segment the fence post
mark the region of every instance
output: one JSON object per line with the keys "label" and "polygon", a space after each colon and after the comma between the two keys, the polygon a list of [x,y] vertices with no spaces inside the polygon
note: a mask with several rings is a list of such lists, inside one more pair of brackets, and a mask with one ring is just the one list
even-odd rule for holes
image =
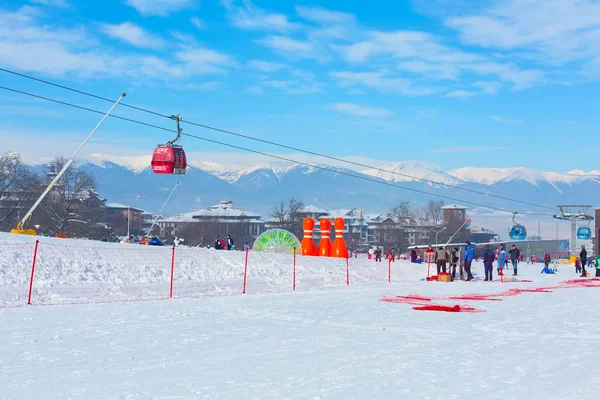
{"label": "fence post", "polygon": [[242,294],[245,294],[246,292],[246,288],[247,274],[248,258],[249,250],[248,248],[246,249],[245,260],[244,274],[243,281],[243,289]]}
{"label": "fence post", "polygon": [[293,270],[293,288],[294,292],[296,288],[296,251],[297,251],[296,247],[294,247]]}
{"label": "fence post", "polygon": [[347,287],[349,284],[349,262],[347,257],[346,259],[346,279],[347,277],[346,281]]}
{"label": "fence post", "polygon": [[170,281],[170,294],[169,298],[172,298],[173,296],[173,287],[174,269],[175,249],[175,245],[173,245],[172,248],[172,257]]}
{"label": "fence post", "polygon": [[388,282],[391,282],[391,257],[388,257]]}
{"label": "fence post", "polygon": [[36,262],[37,254],[38,250],[39,240],[36,240],[35,245],[33,259],[32,264],[32,268],[31,273],[29,290],[28,295],[28,300],[27,304],[29,305],[31,304],[32,288],[34,276]]}

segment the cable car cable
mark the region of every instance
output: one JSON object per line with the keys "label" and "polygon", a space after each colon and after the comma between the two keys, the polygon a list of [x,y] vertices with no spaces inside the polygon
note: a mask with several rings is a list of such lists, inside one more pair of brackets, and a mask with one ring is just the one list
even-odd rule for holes
{"label": "cable car cable", "polygon": [[[307,154],[316,156],[347,164],[375,170],[424,182],[440,185],[446,187],[480,195],[499,199],[550,210],[555,210],[555,207],[537,204],[521,200],[509,198],[504,196],[491,194],[476,190],[462,187],[398,172],[388,170],[381,168],[320,153],[304,149],[246,135],[231,131],[207,125],[185,120],[180,122],[203,128],[270,145],[300,152]],[[110,99],[87,92],[71,88],[45,80],[2,68],[0,70],[5,72],[67,90],[106,101],[111,101]],[[124,103],[123,106],[154,115],[167,118],[171,118],[171,116]]]}
{"label": "cable car cable", "polygon": [[[0,68],[0,72],[1,71],[21,77],[42,83],[87,96],[101,100],[115,102],[111,100],[111,99],[73,88],[58,84],[53,82],[38,78],[32,76],[9,70],[4,68]],[[171,116],[149,110],[136,106],[124,103],[122,103],[120,105],[133,109],[151,114],[162,117],[169,118]]]}
{"label": "cable car cable", "polygon": [[[455,198],[448,196],[436,194],[421,190],[406,187],[382,180],[379,180],[365,176],[356,175],[337,170],[333,167],[321,166],[263,152],[199,136],[186,133],[182,133],[182,135],[212,143],[253,153],[289,162],[335,173],[363,180],[398,188],[409,191],[423,194],[437,198],[441,198],[486,208],[497,211],[534,216],[553,216],[550,214],[528,213],[517,212],[497,207]],[[102,114],[100,111],[47,97],[2,86],[0,88],[2,89],[59,104],[90,112]],[[112,114],[110,116],[114,118],[162,130],[176,133],[176,130],[162,127],[136,120]]]}

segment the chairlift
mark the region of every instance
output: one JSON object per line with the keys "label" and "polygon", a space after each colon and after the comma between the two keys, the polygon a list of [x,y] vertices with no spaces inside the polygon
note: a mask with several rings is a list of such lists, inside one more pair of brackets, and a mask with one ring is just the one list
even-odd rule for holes
{"label": "chairlift", "polygon": [[183,148],[175,143],[180,140],[182,130],[181,129],[179,123],[181,119],[179,114],[170,117],[175,120],[177,124],[177,137],[163,145],[160,145],[154,150],[151,163],[153,172],[157,174],[185,174],[187,166],[186,156]]}
{"label": "chairlift", "polygon": [[516,223],[515,219],[516,213],[513,213],[513,221],[514,225],[513,226],[509,231],[509,235],[512,240],[525,240],[527,237],[527,231],[524,225],[518,224]]}

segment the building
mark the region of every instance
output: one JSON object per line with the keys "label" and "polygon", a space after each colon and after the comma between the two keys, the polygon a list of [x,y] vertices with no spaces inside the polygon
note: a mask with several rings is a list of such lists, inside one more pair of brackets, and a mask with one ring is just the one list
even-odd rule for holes
{"label": "building", "polygon": [[200,209],[187,213],[171,217],[158,219],[158,224],[160,227],[160,234],[162,238],[185,237],[190,243],[207,244],[212,243],[217,234],[223,236],[229,234],[236,238],[247,241],[258,236],[265,231],[265,222],[260,214],[255,213],[239,208],[234,207],[232,201],[221,201],[220,203],[209,207],[205,209]]}
{"label": "building", "polygon": [[467,207],[455,204],[452,204],[441,207],[443,215],[444,224],[452,223],[460,226],[466,222],[466,213]]}
{"label": "building", "polygon": [[490,230],[482,227],[470,226],[470,241],[474,243],[481,243],[498,242],[500,236],[495,232]]}
{"label": "building", "polygon": [[143,230],[143,226],[144,222],[143,215],[145,211],[141,209],[117,203],[106,204],[106,221],[108,225],[112,226],[116,235],[121,236],[125,236],[128,232],[131,234],[136,235],[144,233]]}

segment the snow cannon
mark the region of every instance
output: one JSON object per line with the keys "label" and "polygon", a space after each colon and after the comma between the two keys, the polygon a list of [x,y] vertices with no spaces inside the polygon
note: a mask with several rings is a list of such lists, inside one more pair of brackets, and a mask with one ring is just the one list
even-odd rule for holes
{"label": "snow cannon", "polygon": [[18,226],[17,224],[17,228],[11,230],[11,234],[21,234],[34,236],[37,234],[35,230],[33,229],[22,229],[22,222],[19,222]]}

